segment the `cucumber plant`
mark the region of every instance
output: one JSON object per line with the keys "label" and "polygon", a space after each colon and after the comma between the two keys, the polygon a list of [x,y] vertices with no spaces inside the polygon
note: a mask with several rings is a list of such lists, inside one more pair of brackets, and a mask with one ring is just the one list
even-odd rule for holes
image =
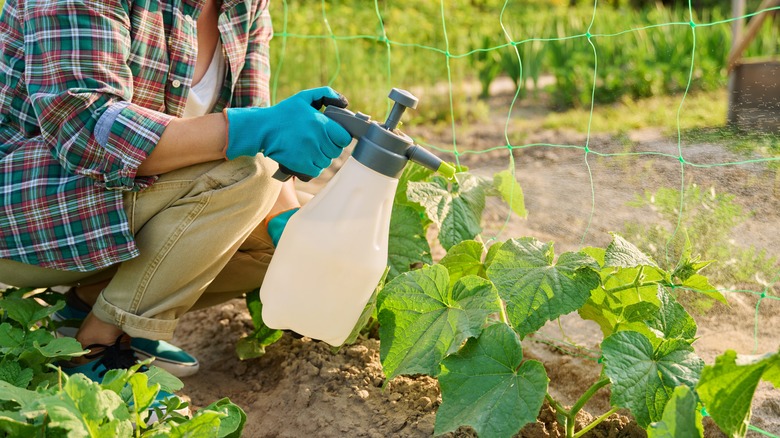
{"label": "cucumber plant", "polygon": [[[660,268],[617,234],[607,249],[564,253],[555,258],[553,246],[531,238],[511,239],[485,250],[480,242],[465,241],[452,248],[440,263],[400,275],[386,285],[377,298],[380,327],[380,356],[388,380],[400,374],[425,374],[438,377],[443,398],[435,426],[437,434],[450,432],[465,424],[474,428],[480,436],[513,436],[526,424],[535,420],[545,398],[555,409],[568,437],[581,436],[619,408],[629,409],[639,424],[645,428],[658,421],[678,385],[694,391],[704,365],[692,348],[697,326],[689,314],[675,301],[670,288],[684,287],[696,272],[684,280]],[[601,376],[568,410],[548,393],[548,378],[541,363],[523,359],[521,340],[539,330],[546,322],[575,311],[599,324],[603,331]],[[612,410],[576,432],[574,417],[598,390],[610,386]]]}
{"label": "cucumber plant", "polygon": [[[500,196],[514,213],[525,216],[522,191],[510,171],[498,172],[491,180],[461,171],[451,183],[418,166],[409,166],[400,180],[391,221],[388,273],[372,301],[363,316],[372,315],[379,321],[380,357],[387,382],[399,375],[425,374],[438,379],[442,396],[435,423],[435,435],[451,432],[462,426],[470,426],[482,437],[510,437],[536,419],[545,400],[552,406],[567,437],[581,437],[619,409],[627,409],[651,437],[702,437],[702,412],[708,412],[719,427],[731,436],[743,436],[749,423],[751,398],[760,379],[780,384],[780,354],[737,360],[735,352],[729,352],[707,367],[694,351],[697,328],[695,321],[675,297],[680,290],[695,291],[715,301],[727,302],[701,272],[712,263],[695,257],[687,240],[676,266],[666,269],[616,233],[606,248],[591,247],[555,256],[554,245],[528,237],[487,244],[479,240],[486,196]],[[549,379],[542,363],[523,358],[522,341],[550,321],[575,312],[583,319],[595,321],[602,331],[600,377],[568,408],[548,392]],[[597,392],[609,389],[612,409],[578,429],[574,418]],[[259,320],[260,302],[247,298],[258,330],[247,341],[263,348],[278,337]],[[431,234],[447,252],[437,264],[431,255]],[[733,375],[742,376],[738,385],[733,385]],[[362,318],[357,330],[369,319]],[[433,224],[437,233],[428,233]]]}
{"label": "cucumber plant", "polygon": [[[449,251],[439,262],[397,275],[380,290],[377,301],[381,361],[388,380],[403,374],[426,374],[438,378],[442,395],[435,426],[436,435],[449,432],[468,424],[482,437],[512,437],[526,424],[535,420],[545,399],[555,410],[568,438],[582,436],[619,409],[627,409],[650,436],[702,437],[702,414],[705,405],[718,426],[731,436],[744,436],[749,422],[752,396],[760,378],[778,385],[779,354],[736,360],[734,352],[728,352],[707,368],[693,349],[698,325],[675,297],[680,290],[696,291],[706,298],[728,304],[701,272],[712,263],[695,257],[687,239],[674,268],[666,269],[616,233],[607,248],[588,248],[555,256],[553,244],[527,237],[486,245],[477,240],[485,193],[498,192],[520,215],[524,213],[511,194],[522,193],[512,178],[496,184],[508,175],[496,175],[492,184],[474,183],[475,177],[459,173],[457,183],[448,185],[442,179],[410,173],[395,202],[417,211],[424,237],[426,224],[435,223],[439,230],[438,240]],[[541,362],[523,359],[521,341],[550,321],[576,311],[581,318],[596,322],[602,331],[600,377],[568,408],[549,394],[547,375]],[[577,430],[574,417],[603,388],[609,389],[612,409]],[[459,218],[449,226],[443,216]],[[734,386],[733,375],[744,377]],[[474,186],[485,189],[475,197]],[[444,190],[450,195],[435,195]]]}

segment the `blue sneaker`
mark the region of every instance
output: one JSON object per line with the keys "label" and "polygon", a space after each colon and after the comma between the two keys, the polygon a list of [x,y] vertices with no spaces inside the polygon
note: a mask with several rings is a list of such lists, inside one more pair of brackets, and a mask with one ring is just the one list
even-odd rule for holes
{"label": "blue sneaker", "polygon": [[[116,369],[127,369],[135,365],[138,361],[128,341],[123,341],[124,335],[120,335],[112,345],[92,344],[85,348],[91,351],[82,357],[92,361],[79,365],[72,365],[68,362],[60,363],[60,367],[64,373],[70,376],[77,374],[82,374],[94,382],[101,383],[109,370]],[[168,398],[173,397],[172,393],[160,389],[148,409],[147,424],[151,424],[158,419],[156,409],[164,413],[165,409],[164,401]],[[184,409],[175,411],[182,415],[189,416],[189,410],[185,405]],[[138,372],[145,372],[149,370],[143,365]]]}
{"label": "blue sneaker", "polygon": [[[140,361],[149,358],[154,358],[153,365],[163,369],[177,377],[187,377],[195,374],[199,369],[199,362],[196,358],[185,351],[165,341],[140,338],[131,338],[130,346]],[[66,300],[66,306],[52,315],[52,320],[64,323],[57,331],[60,335],[74,338],[81,323],[90,311],[90,307],[79,298],[72,289],[65,294]]]}

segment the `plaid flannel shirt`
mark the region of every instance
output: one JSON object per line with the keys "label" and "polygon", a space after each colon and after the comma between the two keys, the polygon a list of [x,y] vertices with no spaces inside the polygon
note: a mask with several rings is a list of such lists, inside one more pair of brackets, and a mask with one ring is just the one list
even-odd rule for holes
{"label": "plaid flannel shirt", "polygon": [[[123,208],[123,191],[146,189],[156,178],[136,176],[137,167],[152,150],[172,118],[181,116],[192,81],[198,44],[194,25],[206,0],[6,0],[0,21],[0,257],[60,270],[91,271],[133,258],[139,254]],[[228,69],[214,112],[226,107],[267,106],[269,102],[269,42],[273,33],[266,0],[223,0],[218,25]]]}

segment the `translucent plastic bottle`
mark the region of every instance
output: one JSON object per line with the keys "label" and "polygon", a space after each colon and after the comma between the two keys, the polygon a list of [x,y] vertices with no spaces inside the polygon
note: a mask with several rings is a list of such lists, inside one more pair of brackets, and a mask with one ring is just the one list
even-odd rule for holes
{"label": "translucent plastic bottle", "polygon": [[269,327],[292,330],[302,335],[322,340],[332,345],[341,345],[350,334],[385,270],[387,263],[387,249],[392,203],[398,180],[372,170],[351,157],[321,192],[291,217],[282,235],[261,289],[261,300],[263,304],[263,320]]}
{"label": "translucent plastic bottle", "polygon": [[[416,108],[417,99],[406,91],[395,89],[389,95],[396,103],[384,125],[373,121],[367,115],[329,106],[324,114],[343,126],[358,142],[352,155],[322,191],[290,218],[280,239],[260,290],[263,322],[271,328],[292,330],[302,335],[321,340],[335,346],[341,345],[352,331],[386,268],[390,222],[393,201],[399,177],[408,161],[414,161],[450,177],[454,176],[454,168],[414,143],[411,138],[394,129],[406,107]],[[282,179],[286,177],[283,173],[274,176]]]}

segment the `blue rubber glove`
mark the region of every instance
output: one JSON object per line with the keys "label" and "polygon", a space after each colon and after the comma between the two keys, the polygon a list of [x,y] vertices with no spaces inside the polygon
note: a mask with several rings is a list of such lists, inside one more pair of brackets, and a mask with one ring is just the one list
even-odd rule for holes
{"label": "blue rubber glove", "polygon": [[323,105],[334,105],[344,108],[347,104],[346,99],[329,87],[321,87],[302,91],[270,107],[228,108],[224,112],[228,122],[228,136],[225,154],[226,158],[233,159],[239,156],[253,156],[261,153],[296,173],[313,177],[319,176],[352,140],[351,135],[342,127],[319,111]]}
{"label": "blue rubber glove", "polygon": [[267,230],[272,240],[274,247],[276,247],[285,228],[291,216],[300,209],[298,208],[294,208],[278,214],[267,221]]}

